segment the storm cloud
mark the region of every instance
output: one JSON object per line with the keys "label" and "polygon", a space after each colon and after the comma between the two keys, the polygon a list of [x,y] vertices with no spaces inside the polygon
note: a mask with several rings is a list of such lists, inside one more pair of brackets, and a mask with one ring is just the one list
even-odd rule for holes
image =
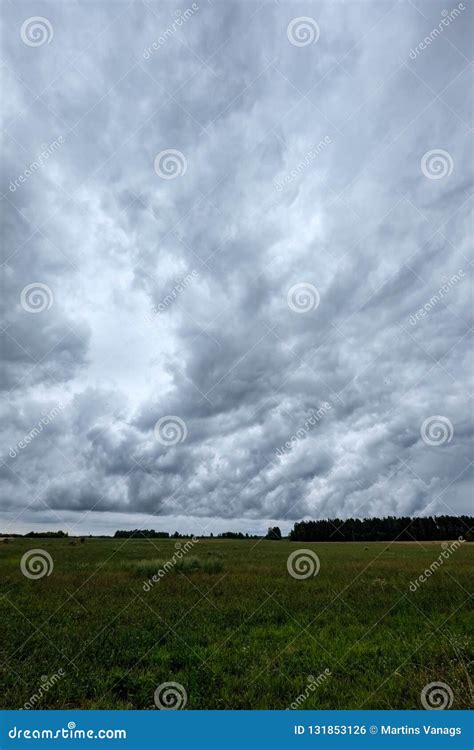
{"label": "storm cloud", "polygon": [[0,468],[0,531],[47,527],[85,533],[138,526],[201,532],[227,530],[260,531],[275,521],[285,530],[301,518],[471,512],[472,463],[471,251],[470,247],[472,146],[471,57],[472,5],[431,2],[199,2],[186,6],[160,2],[18,3],[4,6],[2,75],[5,104],[2,182],[2,464]]}

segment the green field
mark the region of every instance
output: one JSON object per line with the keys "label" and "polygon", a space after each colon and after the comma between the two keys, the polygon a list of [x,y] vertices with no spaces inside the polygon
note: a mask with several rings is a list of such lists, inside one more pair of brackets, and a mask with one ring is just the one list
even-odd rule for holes
{"label": "green field", "polygon": [[[178,682],[187,690],[187,709],[286,709],[302,695],[301,709],[404,709],[421,708],[420,693],[425,685],[439,680],[449,685],[454,695],[453,708],[467,708],[472,704],[469,681],[469,634],[473,629],[468,594],[474,568],[474,544],[464,542],[415,593],[408,586],[443,552],[440,543],[329,543],[307,544],[265,541],[201,540],[147,592],[142,584],[176,553],[175,539],[141,540],[88,539],[82,544],[65,539],[14,539],[0,545],[0,691],[2,708],[20,708],[38,691],[45,680],[62,669],[65,675],[40,696],[35,707],[63,709],[154,708],[154,692],[159,683]],[[296,581],[287,571],[287,555],[299,548],[311,548],[320,558],[319,575]],[[55,563],[51,574],[35,581],[25,577],[19,568],[23,554],[34,547],[48,551]],[[307,680],[330,670],[318,684]]]}

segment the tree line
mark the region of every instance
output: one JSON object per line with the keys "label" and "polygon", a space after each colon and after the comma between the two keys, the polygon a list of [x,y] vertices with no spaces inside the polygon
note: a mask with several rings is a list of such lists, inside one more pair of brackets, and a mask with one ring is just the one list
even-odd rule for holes
{"label": "tree line", "polygon": [[422,517],[397,517],[393,516],[358,519],[351,518],[343,520],[338,518],[323,520],[313,520],[297,522],[289,535],[289,540],[298,542],[315,541],[336,542],[357,541],[431,541],[456,539],[462,537],[468,541],[474,540],[473,527],[474,517],[465,515],[457,516],[447,515]]}
{"label": "tree line", "polygon": [[162,531],[157,531],[153,529],[136,529],[134,530],[117,530],[114,535],[114,538],[128,538],[133,537],[156,538],[170,538],[170,533]]}
{"label": "tree line", "polygon": [[[343,520],[339,518],[301,521],[295,523],[287,538],[291,541],[302,542],[320,542],[417,541],[439,541],[463,538],[467,541],[474,541],[474,517],[465,515],[456,516],[450,515],[420,517],[398,517],[392,516],[358,519],[351,518]],[[117,530],[113,538],[159,538],[180,539],[197,538],[245,540],[252,539],[265,539],[277,541],[284,538],[279,527],[269,527],[266,535],[252,534],[228,531],[220,533],[215,537],[212,531],[208,536],[197,534],[182,534],[177,531],[173,533],[151,529]],[[60,531],[28,532],[24,537],[68,537],[68,532]],[[11,537],[22,536],[21,534],[7,534]]]}

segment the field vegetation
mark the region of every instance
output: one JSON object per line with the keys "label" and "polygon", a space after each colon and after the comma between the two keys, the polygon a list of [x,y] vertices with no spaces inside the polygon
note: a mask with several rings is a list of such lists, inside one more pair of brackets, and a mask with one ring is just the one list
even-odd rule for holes
{"label": "field vegetation", "polygon": [[[440,542],[297,543],[286,540],[200,539],[184,550],[184,539],[119,539],[15,538],[0,543],[0,677],[1,708],[21,708],[53,676],[37,702],[37,708],[125,708],[155,709],[153,694],[159,684],[171,681],[184,685],[189,709],[284,709],[296,702],[301,709],[420,708],[420,694],[425,684],[442,680],[453,691],[453,708],[467,708],[472,703],[468,673],[470,658],[469,634],[473,632],[469,593],[474,566],[473,543],[461,543],[420,583],[420,578],[448,547]],[[301,580],[290,575],[287,566],[289,554],[304,548],[319,556],[319,572]],[[22,557],[34,547],[48,553],[54,565],[47,575],[32,580],[21,572]]]}

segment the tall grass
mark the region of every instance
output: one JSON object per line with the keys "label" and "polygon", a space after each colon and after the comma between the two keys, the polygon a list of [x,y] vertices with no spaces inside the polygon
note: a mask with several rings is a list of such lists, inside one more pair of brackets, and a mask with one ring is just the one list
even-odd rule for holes
{"label": "tall grass", "polygon": [[[161,570],[164,570],[166,574],[173,574],[182,573],[188,575],[199,571],[204,573],[213,574],[217,574],[223,570],[223,565],[221,561],[215,558],[201,559],[196,556],[190,555],[176,560],[155,558],[150,559],[128,560],[120,561],[118,567],[132,572],[145,577],[151,577],[156,574]],[[116,569],[117,564],[113,565]]]}

